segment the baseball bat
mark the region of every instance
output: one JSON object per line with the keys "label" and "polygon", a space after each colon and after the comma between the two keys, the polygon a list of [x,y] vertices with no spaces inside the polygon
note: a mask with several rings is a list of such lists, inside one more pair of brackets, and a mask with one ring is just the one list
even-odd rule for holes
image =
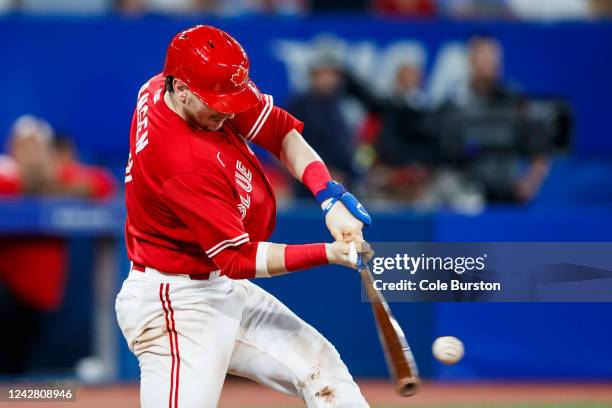
{"label": "baseball bat", "polygon": [[[393,315],[386,301],[380,292],[374,286],[374,282],[368,266],[362,259],[361,255],[357,255],[357,263],[360,276],[370,302],[375,319],[379,337],[390,373],[397,392],[402,396],[408,397],[414,395],[419,389],[420,383],[420,379],[417,366],[413,355],[402,329]],[[353,252],[354,243],[351,249]]]}

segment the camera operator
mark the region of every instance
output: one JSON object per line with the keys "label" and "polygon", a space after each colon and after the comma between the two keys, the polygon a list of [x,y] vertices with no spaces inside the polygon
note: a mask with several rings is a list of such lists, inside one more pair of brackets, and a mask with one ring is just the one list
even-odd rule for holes
{"label": "camera operator", "polygon": [[468,180],[480,188],[487,201],[492,202],[528,202],[537,194],[549,171],[549,147],[547,136],[539,131],[540,122],[532,121],[528,114],[529,102],[519,93],[502,80],[503,51],[500,43],[494,38],[483,35],[478,35],[471,38],[468,44],[469,78],[463,86],[459,86],[443,108],[441,113],[446,121],[441,148],[458,166]]}
{"label": "camera operator", "polygon": [[355,98],[364,106],[375,125],[371,131],[373,135],[368,137],[376,154],[374,167],[370,171],[369,181],[371,185],[366,189],[370,195],[376,195],[376,190],[386,198],[415,202],[420,200],[432,179],[434,170],[440,161],[438,143],[430,127],[431,113],[429,98],[422,89],[423,69],[423,56],[414,50],[407,51],[395,63],[388,95],[379,96],[348,72],[344,73],[347,94]]}

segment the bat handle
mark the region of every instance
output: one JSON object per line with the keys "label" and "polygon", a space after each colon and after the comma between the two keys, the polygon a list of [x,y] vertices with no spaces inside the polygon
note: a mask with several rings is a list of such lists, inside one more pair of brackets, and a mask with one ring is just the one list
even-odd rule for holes
{"label": "bat handle", "polygon": [[356,264],[359,270],[361,270],[364,266],[362,255],[357,252],[356,247],[354,242],[350,242],[349,254],[349,258],[352,262]]}

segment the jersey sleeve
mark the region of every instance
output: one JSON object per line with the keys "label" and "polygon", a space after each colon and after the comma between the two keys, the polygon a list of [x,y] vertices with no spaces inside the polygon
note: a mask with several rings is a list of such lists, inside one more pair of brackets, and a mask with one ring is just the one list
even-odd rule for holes
{"label": "jersey sleeve", "polygon": [[302,132],[304,124],[286,111],[273,105],[273,98],[271,95],[263,94],[261,101],[254,108],[238,114],[230,122],[244,138],[257,144],[279,157],[283,140],[287,133],[293,129]]}
{"label": "jersey sleeve", "polygon": [[249,242],[249,234],[245,232],[238,209],[234,202],[233,192],[221,175],[212,173],[202,174],[195,172],[177,175],[164,182],[161,192],[167,205],[195,236],[207,256],[215,262],[214,257],[228,247],[236,247]]}

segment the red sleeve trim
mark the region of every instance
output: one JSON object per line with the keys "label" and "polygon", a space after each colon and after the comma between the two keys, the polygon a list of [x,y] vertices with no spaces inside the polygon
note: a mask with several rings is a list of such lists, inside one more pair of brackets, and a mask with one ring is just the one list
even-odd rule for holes
{"label": "red sleeve trim", "polygon": [[249,241],[249,233],[244,233],[234,238],[221,241],[212,247],[205,251],[206,255],[210,258],[214,257],[216,255],[220,252],[229,247],[233,247],[241,245]]}
{"label": "red sleeve trim", "polygon": [[218,252],[218,255],[212,261],[219,267],[222,275],[234,280],[243,279],[250,279],[256,277],[256,258],[258,243],[251,242],[247,242],[239,248],[227,248],[227,250]]}
{"label": "red sleeve trim", "polygon": [[264,102],[264,106],[261,111],[260,114],[250,130],[247,134],[245,138],[248,140],[253,140],[258,134],[272,111],[273,106],[273,97],[270,95],[264,94],[263,97]]}

